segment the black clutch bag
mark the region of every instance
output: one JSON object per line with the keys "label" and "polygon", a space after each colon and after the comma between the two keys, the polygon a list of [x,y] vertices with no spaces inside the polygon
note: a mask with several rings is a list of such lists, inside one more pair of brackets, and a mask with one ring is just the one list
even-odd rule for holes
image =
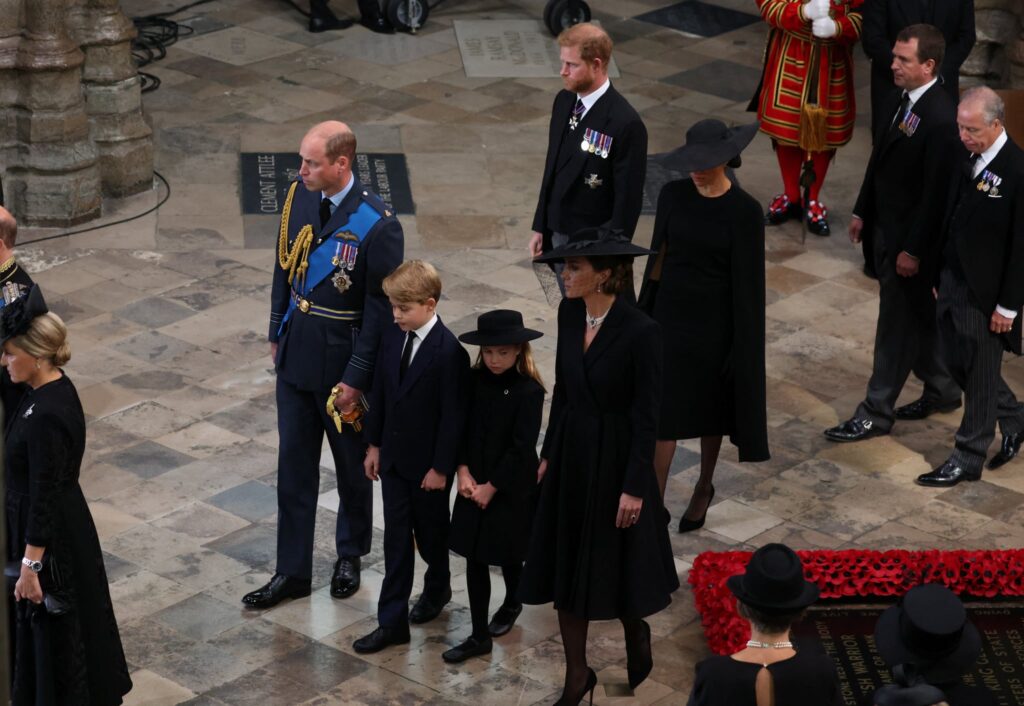
{"label": "black clutch bag", "polygon": [[[43,603],[47,613],[52,616],[62,616],[72,611],[73,603],[70,592],[64,585],[56,560],[51,556],[47,556],[44,560],[44,568],[39,574],[40,584],[44,594]],[[21,572],[21,561],[13,561],[5,564],[4,572],[7,595],[12,595]]]}

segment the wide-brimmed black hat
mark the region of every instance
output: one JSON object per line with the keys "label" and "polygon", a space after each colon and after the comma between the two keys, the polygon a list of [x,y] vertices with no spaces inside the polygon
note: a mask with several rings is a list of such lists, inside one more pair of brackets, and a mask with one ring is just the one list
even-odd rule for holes
{"label": "wide-brimmed black hat", "polygon": [[889,608],[880,616],[875,629],[875,637],[878,651],[888,665],[912,664],[927,682],[940,684],[955,680],[975,662],[981,650],[981,639],[977,629],[967,618],[966,610],[958,597],[946,587],[935,584],[925,584],[911,589],[896,605]]}
{"label": "wide-brimmed black hat", "polygon": [[569,257],[623,256],[634,257],[651,254],[652,251],[633,244],[623,230],[601,226],[581,229],[571,234],[567,243],[557,247],[535,258],[534,262],[547,263],[561,261]]}
{"label": "wide-brimmed black hat", "polygon": [[47,313],[48,309],[38,285],[33,284],[28,294],[9,303],[0,312],[0,343],[5,342],[28,331],[31,321],[38,316]]}
{"label": "wide-brimmed black hat", "polygon": [[912,665],[897,665],[892,668],[892,675],[895,683],[884,686],[875,691],[872,697],[872,705],[877,706],[933,706],[938,703],[946,701],[946,697],[942,690],[925,682]]}
{"label": "wide-brimmed black hat", "polygon": [[819,587],[805,579],[802,562],[795,552],[785,545],[772,542],[756,550],[748,563],[744,574],[734,575],[727,580],[727,586],[737,598],[745,604],[769,614],[780,614],[796,612],[815,602],[819,596]]}
{"label": "wide-brimmed black hat", "polygon": [[657,162],[663,166],[684,174],[713,168],[727,163],[742,152],[758,132],[759,124],[755,123],[729,128],[722,121],[715,119],[704,119],[696,123],[687,131],[685,145],[657,158]]}
{"label": "wide-brimmed black hat", "polygon": [[542,337],[543,333],[524,327],[523,319],[521,313],[514,310],[500,309],[484,313],[478,317],[477,330],[464,333],[458,337],[460,341],[472,345],[486,346],[511,345],[527,342]]}

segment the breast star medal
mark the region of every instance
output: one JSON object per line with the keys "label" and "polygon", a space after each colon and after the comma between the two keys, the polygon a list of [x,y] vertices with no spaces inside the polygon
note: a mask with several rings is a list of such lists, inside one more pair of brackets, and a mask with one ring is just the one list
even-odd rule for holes
{"label": "breast star medal", "polygon": [[343,269],[339,269],[331,278],[333,284],[340,293],[345,293],[352,285],[352,281],[347,271]]}

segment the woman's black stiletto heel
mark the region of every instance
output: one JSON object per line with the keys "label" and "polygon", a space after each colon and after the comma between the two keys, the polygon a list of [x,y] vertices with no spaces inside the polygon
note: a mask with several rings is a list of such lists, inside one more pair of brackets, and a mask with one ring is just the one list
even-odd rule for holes
{"label": "woman's black stiletto heel", "polygon": [[715,494],[715,489],[712,485],[711,494],[704,512],[698,520],[688,520],[685,516],[681,517],[678,528],[678,533],[684,533],[696,530],[704,526],[708,509],[709,509]]}
{"label": "woman's black stiletto heel", "polygon": [[588,668],[588,677],[583,689],[577,698],[571,700],[565,695],[564,690],[561,697],[555,704],[555,706],[575,706],[581,703],[585,697],[589,694],[589,704],[592,706],[594,693],[597,683],[597,678],[596,674],[592,668]]}
{"label": "woman's black stiletto heel", "polygon": [[651,632],[649,624],[641,620],[641,631],[643,638],[637,654],[630,650],[630,641],[626,641],[627,659],[627,668],[628,680],[630,688],[635,690],[649,675],[653,668],[653,661],[651,645]]}

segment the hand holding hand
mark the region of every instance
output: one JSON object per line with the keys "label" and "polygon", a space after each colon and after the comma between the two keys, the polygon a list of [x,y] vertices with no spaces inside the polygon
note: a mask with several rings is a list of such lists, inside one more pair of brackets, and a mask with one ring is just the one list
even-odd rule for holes
{"label": "hand holding hand", "polygon": [[489,482],[477,486],[472,494],[472,500],[482,509],[486,509],[498,490]]}
{"label": "hand holding hand", "polygon": [[990,331],[993,333],[1000,334],[1009,332],[1013,325],[1014,319],[1003,316],[996,311],[994,311],[991,318],[990,325]]}
{"label": "hand holding hand", "polygon": [[806,19],[812,21],[829,17],[830,8],[830,4],[829,0],[808,0],[803,7],[803,14]]}
{"label": "hand holding hand", "polygon": [[837,32],[837,25],[831,18],[825,17],[826,18],[815,19],[812,24],[812,32],[815,37],[822,39],[827,39],[836,36]]}
{"label": "hand holding hand", "polygon": [[421,489],[428,491],[445,490],[447,483],[447,477],[433,469],[430,469],[425,475],[421,484]]}
{"label": "hand holding hand", "polygon": [[919,269],[919,261],[907,252],[903,251],[898,254],[896,261],[896,270],[898,275],[902,277],[911,277],[916,275]]}
{"label": "hand holding hand", "polygon": [[460,465],[457,470],[457,480],[458,484],[457,491],[459,495],[466,498],[470,498],[477,486],[476,482],[470,472],[469,468],[465,465]]}
{"label": "hand holding hand", "polygon": [[380,448],[375,446],[369,445],[364,462],[364,470],[366,477],[372,481],[379,481],[379,467],[380,463],[379,458]]}
{"label": "hand holding hand", "polygon": [[626,493],[621,493],[619,506],[616,518],[616,528],[627,528],[637,523],[642,507],[643,499]]}

